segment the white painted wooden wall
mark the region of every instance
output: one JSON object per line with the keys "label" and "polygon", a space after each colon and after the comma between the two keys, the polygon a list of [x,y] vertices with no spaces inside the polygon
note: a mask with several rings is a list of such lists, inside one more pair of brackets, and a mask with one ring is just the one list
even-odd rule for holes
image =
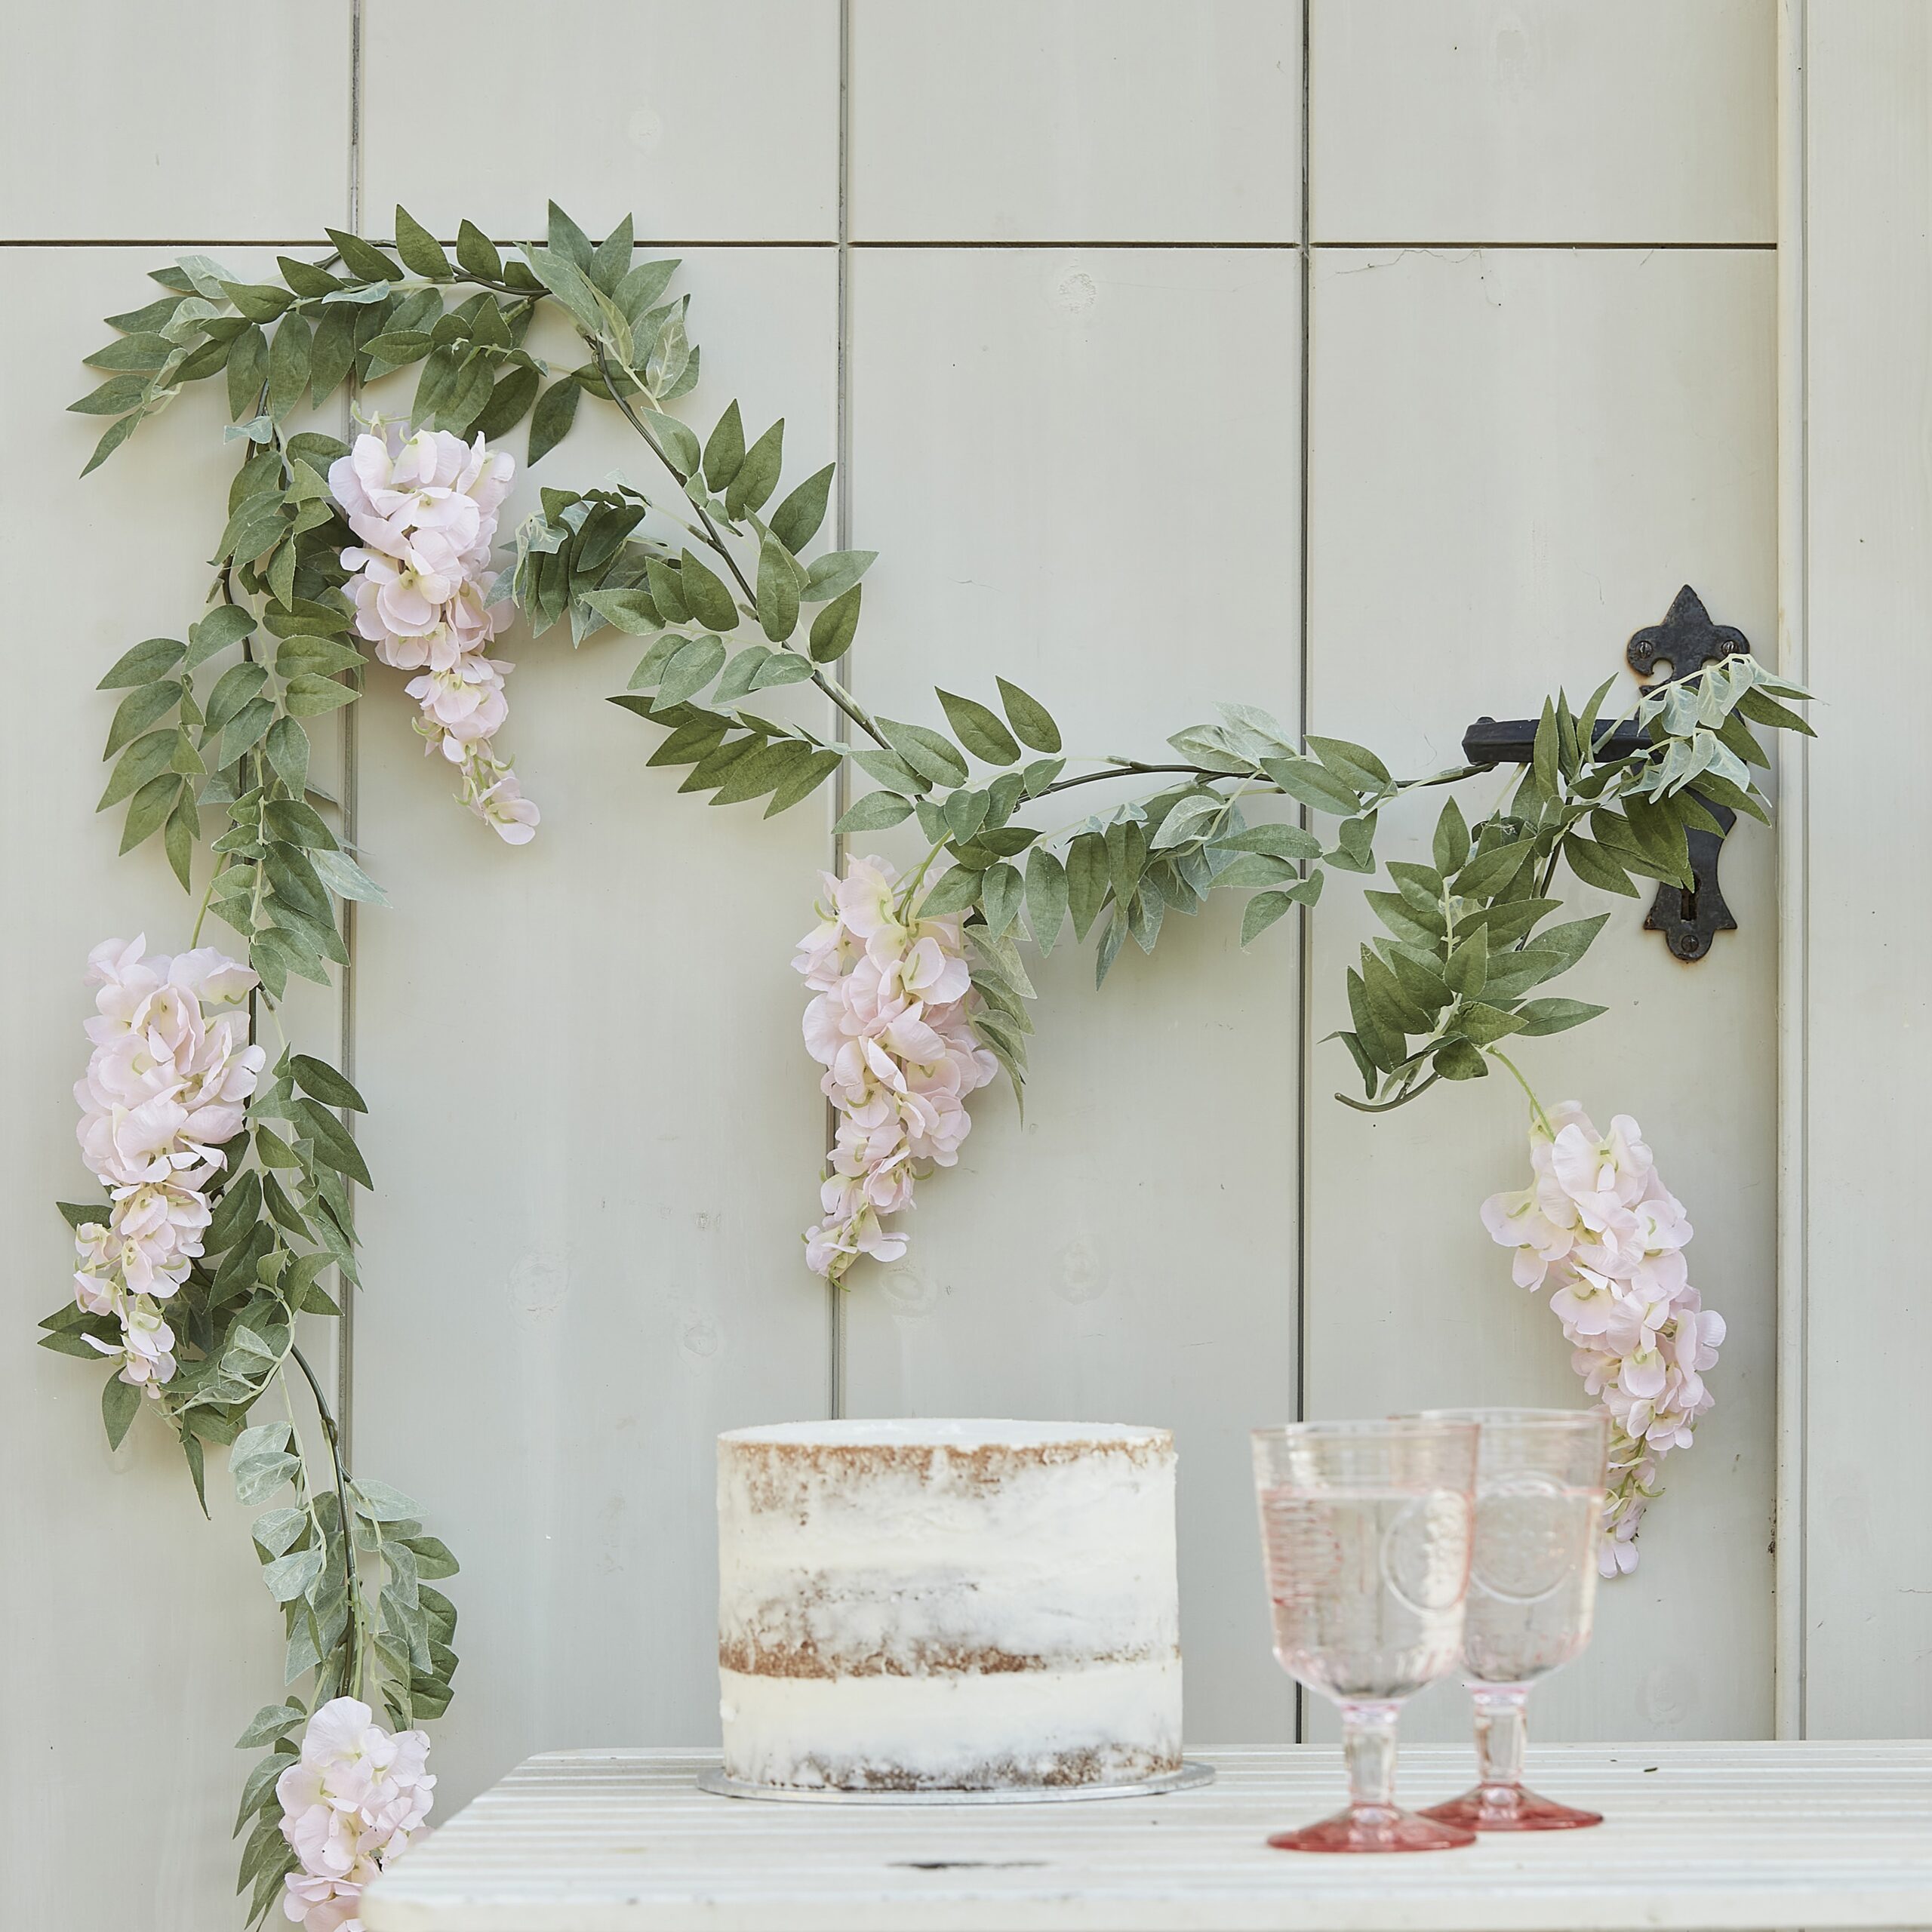
{"label": "white painted wooden wall", "polygon": [[[1918,1217],[1932,29],[1917,0],[201,0],[191,33],[127,0],[15,10],[14,112],[0,129],[12,593],[3,755],[13,995],[0,1021],[15,1345],[0,1352],[0,1850],[24,1923],[156,1932],[229,1923],[231,1739],[276,1690],[275,1626],[235,1511],[201,1525],[172,1451],[140,1430],[111,1457],[100,1440],[94,1380],[27,1343],[66,1276],[48,1202],[75,1183],[68,1088],[79,1069],[85,951],[143,924],[156,946],[180,944],[182,905],[155,855],[120,863],[92,815],[100,671],[195,608],[226,460],[211,403],[192,400],[76,481],[92,434],[62,414],[100,316],[134,305],[146,269],[191,246],[235,261],[318,243],[325,223],[386,235],[398,199],[441,234],[466,214],[500,237],[538,232],[546,195],[607,227],[629,208],[694,295],[706,423],[734,394],[750,421],[786,417],[798,472],[846,463],[841,534],[881,552],[854,675],[875,706],[900,712],[1000,671],[1039,693],[1084,749],[1146,752],[1215,699],[1373,743],[1404,770],[1451,762],[1472,718],[1588,690],[1690,580],[1772,654],[1810,659],[1828,737],[1786,775],[1799,812],[1784,837],[1746,827],[1724,862],[1740,930],[1690,970],[1640,931],[1641,906],[1611,901],[1612,925],[1574,989],[1617,1016],[1531,1050],[1545,1095],[1635,1112],[1700,1234],[1691,1251],[1730,1325],[1718,1406],[1644,1537],[1644,1564],[1605,1592],[1597,1644],[1540,1699],[1546,1736],[1743,1738],[1932,1726],[1932,1521],[1915,1481],[1927,1460],[1915,1364],[1932,1349]],[[905,1261],[836,1305],[798,1257],[826,1131],[786,962],[808,921],[832,814],[815,803],[771,823],[676,798],[651,733],[604,703],[634,655],[609,637],[516,649],[509,735],[543,830],[519,852],[472,824],[419,754],[391,675],[358,707],[357,797],[392,910],[366,915],[343,1041],[371,1103],[365,1144],[379,1183],[346,1377],[361,1466],[425,1497],[463,1562],[460,1695],[437,1730],[441,1809],[529,1752],[572,1744],[703,1744],[713,1734],[711,1438],[740,1423],[825,1413],[1001,1412],[1171,1423],[1183,1457],[1183,1597],[1191,1730],[1199,1743],[1295,1735],[1294,1702],[1265,1647],[1245,1431],[1294,1414],[1577,1398],[1546,1312],[1516,1289],[1474,1217],[1524,1162],[1521,1109],[1499,1078],[1371,1124],[1331,1100],[1340,975],[1367,923],[1346,889],[1240,954],[1231,907],[1170,938],[1102,993],[1090,954],[1059,955],[1041,974],[1041,1029],[1027,1124],[989,1094],[959,1168],[924,1189]],[[588,423],[527,480],[586,482],[634,460],[606,423]],[[1412,1713],[1413,1734],[1453,1737],[1463,1713],[1446,1690]],[[1426,836],[1421,815],[1390,815],[1386,846]],[[1898,795],[1875,792],[1875,752],[1896,761]]]}

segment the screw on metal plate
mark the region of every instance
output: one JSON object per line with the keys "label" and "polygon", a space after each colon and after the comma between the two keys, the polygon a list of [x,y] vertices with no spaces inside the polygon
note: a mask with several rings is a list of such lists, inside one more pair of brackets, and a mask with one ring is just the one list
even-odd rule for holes
{"label": "screw on metal plate", "polygon": [[[1733,811],[1695,792],[1690,794],[1723,830],[1687,828],[1685,838],[1694,882],[1688,891],[1669,883],[1660,884],[1644,928],[1660,933],[1673,956],[1688,964],[1709,954],[1717,931],[1736,930],[1737,923],[1724,899],[1718,875],[1723,838],[1735,820]],[[1715,624],[1697,592],[1687,584],[1681,589],[1662,622],[1635,631],[1626,645],[1626,662],[1648,688],[1692,674],[1727,656],[1751,649],[1745,634],[1734,626]],[[1470,764],[1528,763],[1533,755],[1537,720],[1496,721],[1485,716],[1469,728],[1463,739],[1465,758]],[[1638,749],[1643,741],[1635,727],[1626,725],[1598,740],[1598,746],[1624,755]]]}

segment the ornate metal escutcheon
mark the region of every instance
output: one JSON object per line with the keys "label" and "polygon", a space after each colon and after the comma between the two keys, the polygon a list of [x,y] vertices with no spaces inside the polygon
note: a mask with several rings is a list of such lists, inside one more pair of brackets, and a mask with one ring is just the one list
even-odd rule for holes
{"label": "ornate metal escutcheon", "polygon": [[[1737,921],[1724,899],[1718,874],[1723,838],[1736,817],[1731,811],[1697,794],[1690,793],[1724,830],[1688,829],[1685,836],[1694,882],[1690,890],[1661,883],[1644,924],[1660,933],[1673,956],[1688,964],[1706,956],[1718,931],[1737,930]],[[1750,651],[1749,640],[1737,627],[1714,623],[1694,589],[1682,586],[1662,622],[1638,629],[1628,641],[1626,661],[1648,688],[1692,674],[1731,654]],[[1533,755],[1536,720],[1497,721],[1485,717],[1471,727],[1463,739],[1465,757],[1471,764],[1527,763]],[[1638,741],[1634,727],[1626,726],[1611,740],[1617,750],[1635,749]]]}

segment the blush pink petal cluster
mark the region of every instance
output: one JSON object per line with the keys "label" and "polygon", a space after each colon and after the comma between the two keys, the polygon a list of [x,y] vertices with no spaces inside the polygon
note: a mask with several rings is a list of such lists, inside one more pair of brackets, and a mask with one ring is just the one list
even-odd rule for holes
{"label": "blush pink petal cluster", "polygon": [[1523,1192],[1493,1195],[1481,1208],[1483,1223],[1495,1241],[1515,1250],[1514,1278],[1522,1287],[1550,1289],[1550,1305],[1573,1347],[1573,1367],[1611,1416],[1611,1482],[1598,1558],[1605,1576],[1632,1571],[1638,1561],[1635,1540],[1645,1509],[1657,1493],[1659,1463],[1671,1450],[1690,1445],[1697,1421],[1714,1403],[1703,1377],[1716,1364],[1726,1325],[1690,1284],[1684,1250],[1694,1232],[1682,1204],[1663,1183],[1636,1121],[1619,1115],[1601,1136],[1578,1105],[1566,1102],[1531,1125],[1532,1184]]}
{"label": "blush pink petal cluster", "polygon": [[415,728],[429,748],[458,768],[461,801],[510,844],[528,843],[540,819],[537,807],[523,798],[507,761],[495,755],[493,740],[508,716],[504,681],[513,665],[488,654],[489,644],[506,621],[509,608],[488,601],[495,576],[491,561],[499,512],[515,472],[512,458],[488,450],[481,434],[469,445],[450,432],[424,429],[405,438],[398,425],[361,434],[348,454],[331,465],[329,485],[361,545],[342,552],[357,611],[357,629],[386,664],[418,673],[406,688],[420,706]]}
{"label": "blush pink petal cluster", "polygon": [[977,1038],[968,1015],[972,988],[958,918],[919,918],[909,906],[894,869],[881,858],[853,858],[842,880],[825,874],[820,924],[801,940],[792,964],[815,993],[803,1019],[806,1048],[826,1070],[821,1084],[838,1116],[834,1151],[820,1195],[823,1218],[806,1233],[808,1265],[816,1272],[837,1281],[861,1254],[889,1262],[904,1254],[908,1238],[882,1219],[911,1206],[915,1180],[937,1166],[952,1165],[971,1126],[966,1097],[995,1077],[997,1062]]}
{"label": "blush pink petal cluster", "polygon": [[96,987],[96,1017],[86,1023],[93,1048],[85,1075],[73,1090],[82,1112],[76,1133],[83,1158],[112,1201],[106,1223],[87,1223],[76,1234],[75,1300],[88,1313],[115,1317],[122,1331],[118,1344],[87,1337],[91,1346],[119,1362],[121,1378],[155,1396],[176,1372],[173,1334],[160,1307],[185,1281],[211,1217],[205,1188],[223,1164],[221,1146],[243,1131],[247,1104],[266,1063],[263,1049],[250,1043],[246,996],[258,982],[251,970],[212,948],[149,957],[143,936],[104,942],[90,954],[87,983]]}
{"label": "blush pink petal cluster", "polygon": [[302,1867],[287,1877],[283,1903],[286,1917],[312,1932],[360,1932],[359,1901],[362,1888],[423,1833],[436,1780],[425,1770],[430,1740],[420,1730],[392,1734],[376,1720],[368,1705],[343,1696],[317,1709],[306,1727],[299,1755],[276,1782],[283,1834]]}

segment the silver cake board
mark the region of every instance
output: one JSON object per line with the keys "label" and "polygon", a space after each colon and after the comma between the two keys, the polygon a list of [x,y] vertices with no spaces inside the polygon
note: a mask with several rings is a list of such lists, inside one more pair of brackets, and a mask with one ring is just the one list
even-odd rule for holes
{"label": "silver cake board", "polygon": [[748,1782],[730,1777],[720,1767],[708,1768],[697,1777],[697,1788],[708,1793],[738,1798],[813,1804],[851,1804],[881,1807],[978,1805],[1078,1801],[1148,1796],[1197,1789],[1212,1783],[1217,1775],[1212,1765],[1185,1761],[1179,1770],[1131,1783],[1108,1785],[1017,1786],[980,1789],[848,1789],[826,1787],[779,1786]]}

